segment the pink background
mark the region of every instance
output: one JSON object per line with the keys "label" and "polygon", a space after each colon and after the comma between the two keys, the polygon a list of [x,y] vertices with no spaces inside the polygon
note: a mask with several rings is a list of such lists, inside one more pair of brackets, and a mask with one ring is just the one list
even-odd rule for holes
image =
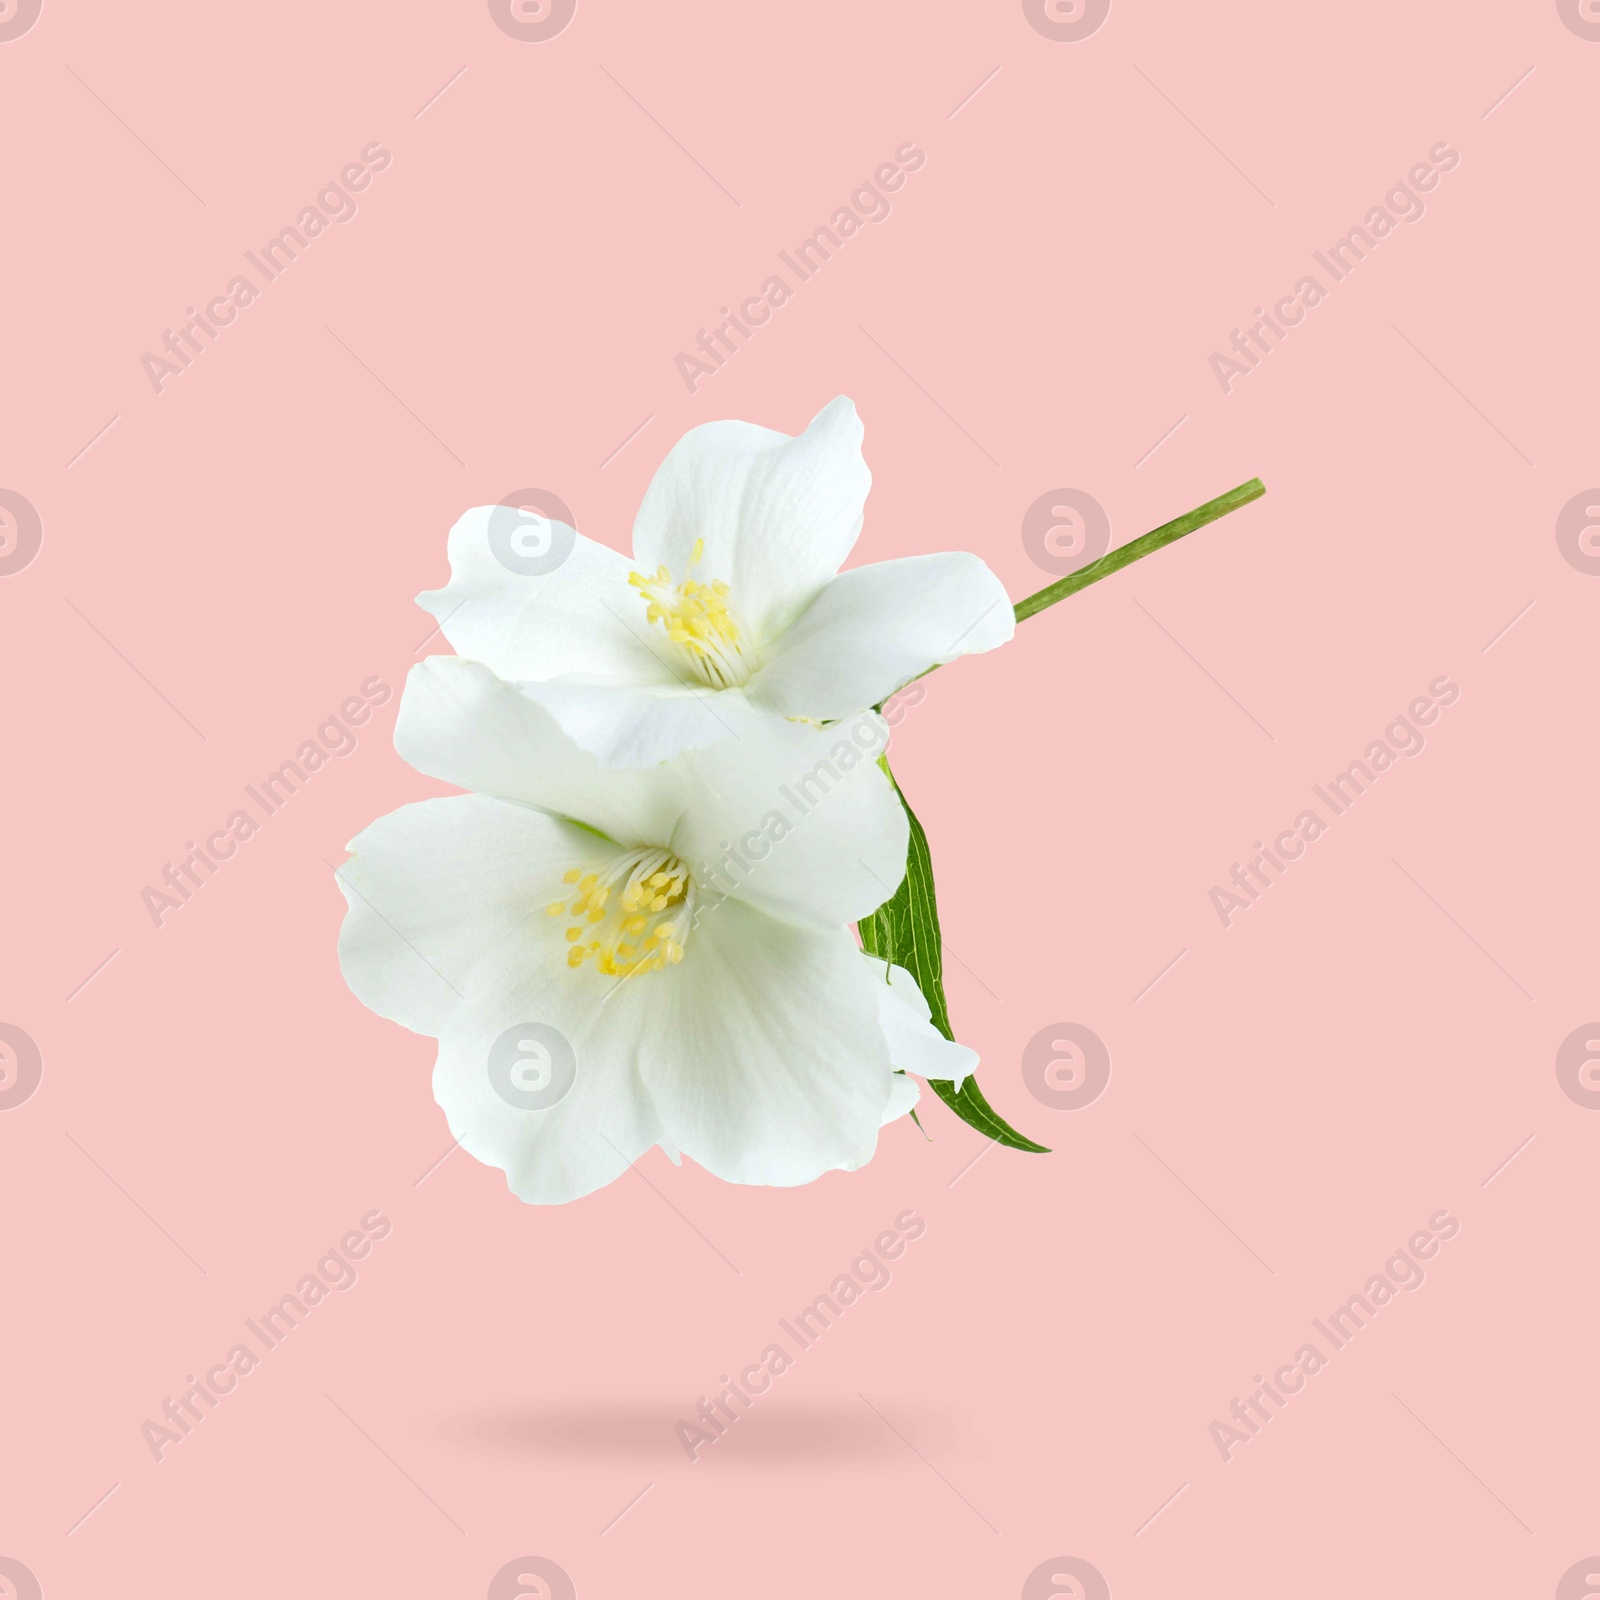
{"label": "pink background", "polygon": [[[1131,3],[1078,43],[1047,40],[1019,6],[580,6],[556,38],[519,43],[478,3],[424,9],[45,6],[38,22],[0,48],[6,306],[0,483],[39,509],[43,550],[0,583],[7,857],[0,1014],[44,1053],[38,1092],[0,1115],[5,1384],[0,1549],[50,1595],[480,1595],[515,1557],[556,1561],[583,1595],[1018,1594],[1041,1562],[1089,1561],[1117,1595],[1549,1594],[1600,1543],[1594,1504],[1594,1176],[1600,1117],[1557,1084],[1560,1041],[1596,1017],[1594,642],[1600,583],[1557,548],[1559,509],[1596,482],[1593,136],[1600,53],[1555,6],[1319,9]],[[371,818],[438,790],[392,753],[393,701],[183,908],[154,928],[139,893],[374,674],[393,687],[436,642],[411,597],[445,577],[444,533],[462,509],[535,485],[563,497],[587,534],[623,547],[649,474],[686,427],[731,415],[794,431],[837,392],[858,402],[875,480],[857,559],[970,547],[1021,597],[1046,582],[1020,537],[1026,507],[1057,487],[1096,496],[1120,542],[1259,472],[1267,499],[1032,622],[1006,651],[941,671],[896,730],[895,765],[934,842],[954,1016],[995,1105],[1054,1155],[991,1150],[925,1097],[929,1142],[901,1123],[868,1169],[791,1192],[727,1187],[659,1155],[581,1204],[536,1211],[450,1143],[428,1085],[434,1046],[362,1010],[338,975],[333,861]],[[928,1230],[752,1414],[691,1466],[672,1429],[908,1207]],[[1462,160],[1394,235],[1226,397],[1207,358],[1443,139]],[[1461,698],[1282,880],[1224,930],[1207,892],[1443,673]],[[1462,1224],[1426,1273],[1226,1464],[1207,1429],[1442,1207]],[[909,139],[927,163],[757,337],[691,395],[672,359]],[[157,1464],[139,1428],[374,1207],[394,1226],[337,1293]],[[358,203],[157,397],[139,360],[373,140],[394,157]],[[1067,1021],[1096,1031],[1115,1063],[1108,1089],[1081,1110],[1049,1108],[1023,1082],[1024,1046]]]}

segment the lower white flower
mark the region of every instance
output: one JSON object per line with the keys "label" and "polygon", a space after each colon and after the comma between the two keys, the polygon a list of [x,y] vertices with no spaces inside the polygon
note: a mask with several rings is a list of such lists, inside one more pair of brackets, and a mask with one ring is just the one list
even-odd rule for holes
{"label": "lower white flower", "polygon": [[612,1181],[654,1144],[731,1181],[792,1186],[870,1159],[880,1127],[916,1104],[917,1086],[896,1070],[961,1081],[977,1056],[937,1034],[913,977],[861,952],[847,926],[887,900],[903,874],[908,843],[904,811],[876,761],[888,731],[871,713],[825,730],[773,720],[744,730],[742,736],[643,771],[607,771],[563,734],[546,710],[475,662],[439,656],[413,668],[400,709],[395,745],[420,770],[475,792],[412,804],[376,822],[351,842],[352,859],[337,874],[349,905],[340,940],[341,967],[353,992],[375,1012],[440,1041],[433,1088],[455,1137],[476,1158],[503,1169],[516,1195],[541,1204],[572,1200]]}

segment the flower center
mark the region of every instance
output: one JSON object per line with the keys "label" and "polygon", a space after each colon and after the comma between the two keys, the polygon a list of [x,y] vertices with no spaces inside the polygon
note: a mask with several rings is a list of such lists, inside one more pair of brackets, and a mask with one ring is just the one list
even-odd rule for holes
{"label": "flower center", "polygon": [[670,570],[662,564],[651,577],[635,571],[629,574],[629,583],[639,590],[647,605],[647,621],[662,625],[670,640],[678,645],[697,676],[707,685],[718,689],[746,684],[755,668],[754,656],[729,607],[730,586],[723,580],[704,583],[691,576],[704,555],[704,539],[696,539],[685,579],[674,586]]}
{"label": "flower center", "polygon": [[566,916],[567,963],[576,970],[592,958],[601,974],[624,979],[682,961],[695,912],[696,892],[686,867],[665,848],[640,848],[615,858],[599,873],[576,867],[567,870],[562,881],[571,888],[572,899],[551,902],[545,909],[548,917]]}

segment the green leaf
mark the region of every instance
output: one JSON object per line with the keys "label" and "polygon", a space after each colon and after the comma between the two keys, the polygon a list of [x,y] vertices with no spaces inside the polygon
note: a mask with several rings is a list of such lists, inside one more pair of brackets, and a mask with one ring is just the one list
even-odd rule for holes
{"label": "green leaf", "polygon": [[[873,955],[904,967],[915,977],[930,1008],[932,1022],[947,1039],[954,1040],[942,979],[942,947],[929,846],[925,832],[896,783],[896,791],[906,812],[910,833],[906,876],[892,898],[858,925],[864,948]],[[1016,1132],[990,1106],[971,1075],[957,1093],[948,1080],[928,1080],[935,1093],[959,1118],[997,1142],[1022,1151],[1048,1153],[1048,1148]],[[879,762],[894,783],[885,758]]]}

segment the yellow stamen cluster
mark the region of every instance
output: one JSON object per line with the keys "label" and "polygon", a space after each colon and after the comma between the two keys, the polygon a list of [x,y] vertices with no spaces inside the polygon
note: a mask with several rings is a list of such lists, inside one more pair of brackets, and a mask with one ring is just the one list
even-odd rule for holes
{"label": "yellow stamen cluster", "polygon": [[695,895],[687,869],[668,850],[639,849],[618,857],[597,872],[574,867],[566,872],[562,881],[572,892],[570,900],[556,900],[544,908],[550,917],[566,916],[567,965],[576,970],[592,959],[602,975],[623,978],[644,974],[681,961],[693,919]]}
{"label": "yellow stamen cluster", "polygon": [[647,606],[647,622],[662,625],[670,640],[680,647],[699,678],[714,689],[746,684],[753,669],[745,638],[729,607],[730,586],[720,579],[705,584],[692,576],[704,556],[704,539],[696,539],[685,580],[674,586],[670,570],[662,564],[651,577],[636,571],[629,574],[629,583],[640,591]]}

